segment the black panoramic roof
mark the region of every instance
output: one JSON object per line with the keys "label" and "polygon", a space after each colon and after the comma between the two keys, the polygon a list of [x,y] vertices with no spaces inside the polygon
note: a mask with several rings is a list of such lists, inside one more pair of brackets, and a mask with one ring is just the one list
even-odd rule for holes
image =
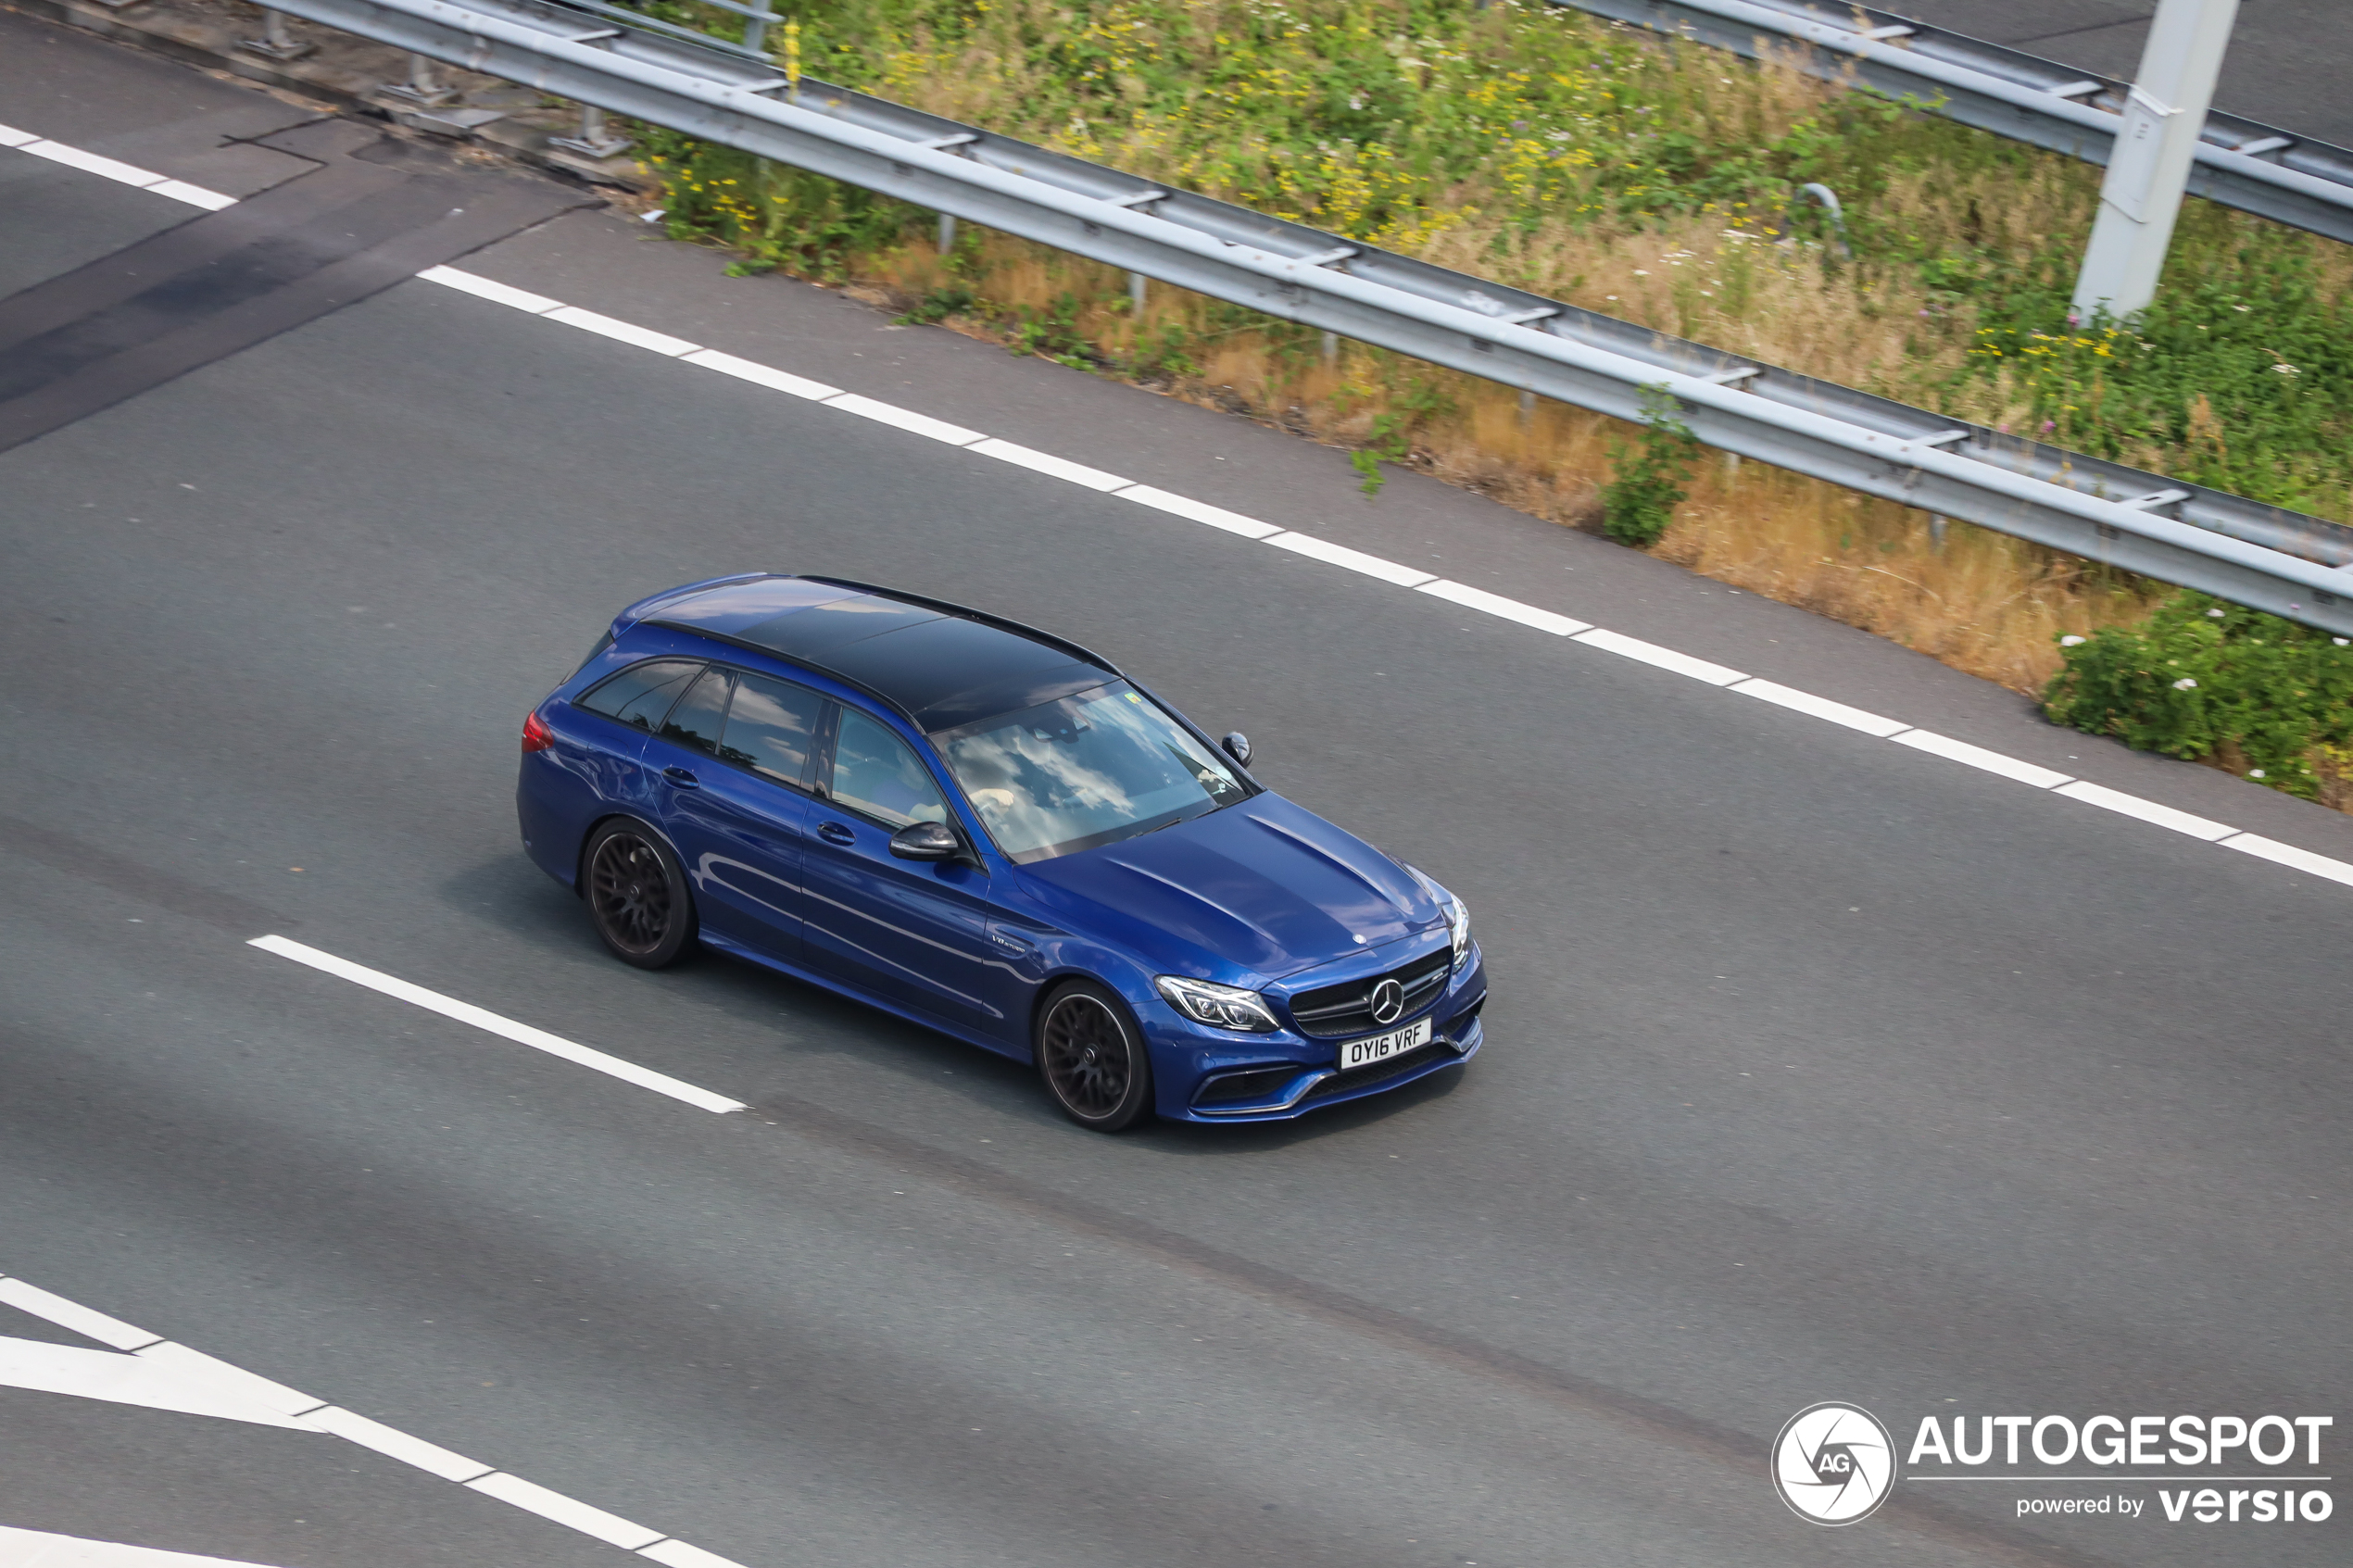
{"label": "black panoramic roof", "polygon": [[928,733],[1015,710],[1093,687],[1119,676],[1115,667],[1076,645],[977,610],[846,580],[776,576],[724,584],[659,609],[657,622],[766,651],[835,677],[896,707]]}

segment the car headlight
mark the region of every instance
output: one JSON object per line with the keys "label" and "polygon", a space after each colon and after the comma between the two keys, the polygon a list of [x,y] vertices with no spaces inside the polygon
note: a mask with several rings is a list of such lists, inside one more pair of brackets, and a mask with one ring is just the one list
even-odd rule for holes
{"label": "car headlight", "polygon": [[1452,897],[1446,912],[1452,934],[1452,971],[1458,973],[1467,962],[1471,952],[1470,920],[1466,904],[1458,897]]}
{"label": "car headlight", "polygon": [[1185,1016],[1196,1022],[1215,1027],[1250,1032],[1273,1032],[1280,1027],[1261,996],[1254,991],[1177,976],[1158,976],[1155,983],[1160,993]]}
{"label": "car headlight", "polygon": [[1468,960],[1471,948],[1469,913],[1465,902],[1415,867],[1400,862],[1433,897],[1450,929],[1452,944],[1452,972],[1460,972]]}

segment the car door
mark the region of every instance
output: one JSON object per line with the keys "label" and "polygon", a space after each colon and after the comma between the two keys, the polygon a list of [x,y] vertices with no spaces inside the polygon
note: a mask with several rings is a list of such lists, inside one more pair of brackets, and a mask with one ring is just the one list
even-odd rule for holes
{"label": "car door", "polygon": [[806,961],[855,985],[991,1037],[1016,1051],[1026,1047],[1027,985],[988,939],[992,909],[988,872],[967,862],[910,862],[890,855],[888,841],[895,831],[918,821],[953,822],[939,784],[912,746],[877,716],[839,704],[806,836]]}
{"label": "car door", "polygon": [[825,699],[806,687],[768,676],[712,666],[680,700],[648,744],[643,760],[661,805],[661,822],[686,866],[706,929],[791,963],[802,960],[803,844],[816,733]]}

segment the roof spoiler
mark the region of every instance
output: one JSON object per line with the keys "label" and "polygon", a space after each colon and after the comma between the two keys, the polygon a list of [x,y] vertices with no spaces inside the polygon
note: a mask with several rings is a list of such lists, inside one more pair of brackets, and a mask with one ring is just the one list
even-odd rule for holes
{"label": "roof spoiler", "polygon": [[[1097,666],[1115,677],[1127,678],[1112,661],[1078,644],[1015,621],[939,599],[850,579],[806,573],[795,575],[803,580],[852,590],[938,611],[944,615],[985,624],[1069,653],[1082,662]],[[741,579],[719,579],[714,582],[736,581]]]}
{"label": "roof spoiler", "polygon": [[617,635],[630,626],[653,615],[656,611],[718,586],[786,575],[768,571],[751,571],[728,574],[666,590],[629,605],[617,614],[611,628]]}

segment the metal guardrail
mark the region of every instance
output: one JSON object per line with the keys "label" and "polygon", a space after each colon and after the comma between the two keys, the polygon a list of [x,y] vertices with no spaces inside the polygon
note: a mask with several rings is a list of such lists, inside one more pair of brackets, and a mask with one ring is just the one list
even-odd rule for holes
{"label": "metal guardrail", "polygon": [[1263,312],[1605,414],[1640,421],[1645,388],[1665,387],[1700,441],[1731,452],[2353,636],[2353,529],[1978,427],[1390,253],[803,77],[798,83],[738,53],[602,24],[610,18],[544,0],[272,0],[294,15],[807,169]]}
{"label": "metal guardrail", "polygon": [[[2104,166],[2108,159],[2132,83],[2096,75],[1888,12],[1834,0],[1547,0],[1551,4],[1691,38],[1755,59],[1762,44],[1790,52],[1815,75],[1857,82],[1894,95],[1915,97],[1949,119]],[[2196,194],[2343,242],[2353,243],[2353,152],[2241,117],[2215,111],[2208,115],[2187,188]]]}

